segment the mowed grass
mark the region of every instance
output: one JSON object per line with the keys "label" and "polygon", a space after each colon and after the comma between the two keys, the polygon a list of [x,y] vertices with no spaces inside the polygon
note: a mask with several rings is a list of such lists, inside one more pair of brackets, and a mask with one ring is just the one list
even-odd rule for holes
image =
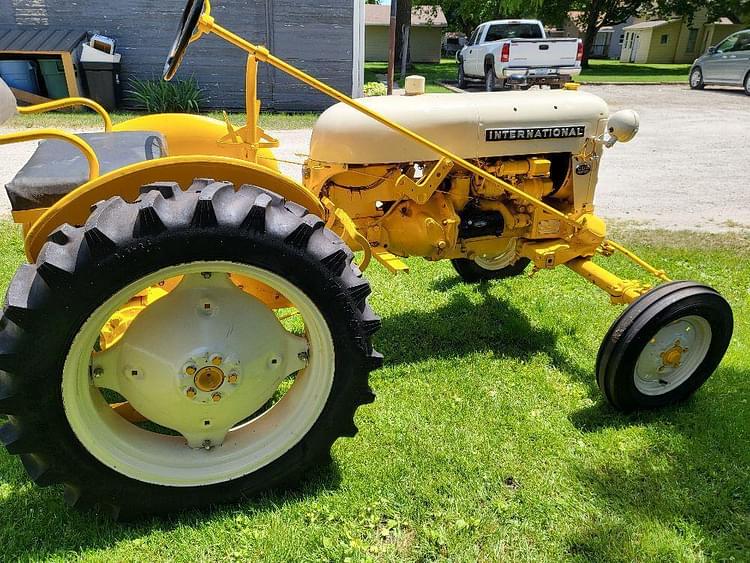
{"label": "mowed grass", "polygon": [[[580,75],[574,78],[577,82],[594,84],[599,83],[626,83],[631,82],[646,83],[680,82],[687,83],[690,64],[645,64],[625,63],[615,60],[607,60],[591,59],[589,63],[589,68],[583,69]],[[438,83],[456,84],[457,76],[457,62],[452,59],[442,59],[440,63],[413,64],[408,73],[426,76],[426,92],[451,92]],[[369,62],[365,64],[365,82],[377,81],[377,75],[387,73],[387,63]],[[474,82],[473,86],[478,87],[479,82]]]}
{"label": "mowed grass", "polygon": [[[412,63],[408,69],[407,75],[421,75],[425,77],[426,86],[425,88],[426,92],[437,93],[447,93],[452,91],[440,85],[439,82],[455,82],[457,78],[457,64],[455,59],[448,59],[444,58],[438,63]],[[365,62],[365,83],[378,81],[378,75],[385,75],[387,72],[387,62]],[[403,87],[403,82],[400,76],[400,64],[396,64],[395,80]]]}
{"label": "mowed grass", "polygon": [[589,68],[583,69],[580,75],[574,78],[577,82],[594,84],[603,82],[620,83],[636,82],[641,83],[655,83],[674,82],[687,83],[690,64],[648,64],[626,63],[615,60],[605,60],[591,59],[589,63]]}
{"label": "mowed grass", "polygon": [[[621,416],[603,402],[592,375],[600,339],[621,309],[610,305],[603,294],[564,268],[487,285],[471,286],[461,283],[448,264],[409,259],[412,274],[393,278],[377,265],[367,271],[375,289],[370,301],[384,320],[375,342],[387,361],[371,378],[378,400],[358,411],[359,436],[335,443],[332,466],[321,467],[294,491],[279,492],[231,506],[123,525],[67,510],[59,487],[40,489],[30,484],[18,459],[0,452],[0,558],[103,561],[551,561],[666,561],[747,560],[750,552],[750,292],[750,240],[740,234],[727,237],[631,231],[626,236],[646,258],[668,269],[675,278],[697,279],[718,288],[733,303],[736,319],[736,335],[725,361],[704,387],[685,404],[657,412]],[[3,289],[22,259],[21,240],[14,226],[0,227],[0,273]],[[612,266],[629,277],[639,273],[622,259],[611,259]]]}
{"label": "mowed grass", "polygon": [[[103,128],[102,118],[89,110],[74,111],[62,111],[31,115],[17,115],[6,123],[4,127],[17,128],[45,128],[72,129]],[[280,113],[262,112],[260,118],[260,125],[267,130],[280,130],[303,129],[311,128],[319,116],[319,113]],[[111,114],[113,123],[117,124],[144,114],[122,111],[118,111]],[[230,121],[239,127],[246,122],[246,114],[241,112],[229,113]],[[212,118],[224,121],[223,112],[212,111],[204,114]]]}

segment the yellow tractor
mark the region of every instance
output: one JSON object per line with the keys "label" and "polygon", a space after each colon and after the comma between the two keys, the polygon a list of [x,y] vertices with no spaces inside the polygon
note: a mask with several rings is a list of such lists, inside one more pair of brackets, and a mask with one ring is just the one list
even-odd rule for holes
{"label": "yellow tractor", "polygon": [[[75,135],[56,130],[35,130],[0,136],[0,144],[45,138],[7,189],[16,222],[23,225],[28,263],[21,266],[9,286],[0,331],[0,412],[8,416],[0,437],[9,452],[18,455],[31,478],[39,485],[65,484],[65,499],[76,508],[92,508],[122,518],[220,503],[298,481],[310,468],[326,461],[334,440],[356,434],[355,409],[374,400],[367,376],[383,362],[370,341],[381,322],[366,302],[371,289],[362,272],[373,259],[394,273],[407,271],[402,256],[449,259],[465,282],[481,282],[566,265],[627,307],[604,338],[596,363],[596,379],[607,400],[619,410],[648,409],[680,401],[697,390],[717,367],[729,344],[733,327],[731,307],[715,290],[695,282],[677,282],[606,237],[605,223],[595,215],[592,201],[604,148],[630,140],[638,130],[638,116],[629,110],[609,115],[606,103],[572,84],[560,90],[470,94],[421,94],[353,100],[215,23],[208,1],[189,0],[165,69],[165,80],[173,77],[190,43],[210,33],[247,52],[247,124],[242,127],[196,115],[146,115],[113,126],[107,113],[91,100],[71,99],[17,109],[8,88],[0,87],[0,118],[83,104],[102,114],[105,132]],[[315,125],[301,184],[279,172],[273,150],[279,144],[258,126],[257,63],[267,63],[339,101]],[[593,257],[622,253],[662,283],[653,287],[609,273]]]}

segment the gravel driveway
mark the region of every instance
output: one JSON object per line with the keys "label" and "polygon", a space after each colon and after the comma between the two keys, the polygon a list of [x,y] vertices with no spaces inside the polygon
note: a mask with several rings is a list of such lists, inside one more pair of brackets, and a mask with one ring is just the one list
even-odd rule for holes
{"label": "gravel driveway", "polygon": [[[686,86],[608,86],[584,86],[608,102],[612,111],[630,107],[640,113],[641,127],[638,135],[631,143],[615,145],[603,159],[596,202],[599,213],[605,218],[628,221],[637,226],[681,230],[723,231],[750,228],[750,99],[740,91],[717,89],[691,92]],[[279,159],[302,162],[309,143],[310,130],[270,132],[281,139],[281,150],[276,153]],[[33,151],[33,143],[3,146],[0,167],[0,184],[6,184]],[[282,162],[282,170],[299,180],[301,167]],[[3,189],[0,201],[0,212],[7,215],[9,206]]]}

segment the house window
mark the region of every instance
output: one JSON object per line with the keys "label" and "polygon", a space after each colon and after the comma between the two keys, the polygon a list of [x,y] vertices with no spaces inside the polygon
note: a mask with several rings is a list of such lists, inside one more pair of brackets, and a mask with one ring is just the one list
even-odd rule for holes
{"label": "house window", "polygon": [[621,34],[618,41],[619,45],[623,45],[624,40],[625,36],[626,35]]}
{"label": "house window", "polygon": [[696,44],[698,35],[698,28],[690,28],[689,32],[686,49],[686,53],[691,53],[695,51]]}
{"label": "house window", "polygon": [[660,38],[660,44],[664,45],[668,43],[668,34],[662,34]]}

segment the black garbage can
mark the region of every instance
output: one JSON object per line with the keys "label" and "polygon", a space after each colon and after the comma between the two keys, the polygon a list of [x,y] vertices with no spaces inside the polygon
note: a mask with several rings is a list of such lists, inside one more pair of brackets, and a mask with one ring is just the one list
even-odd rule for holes
{"label": "black garbage can", "polygon": [[122,92],[120,80],[120,63],[100,62],[81,62],[88,87],[88,93],[90,98],[98,102],[108,111],[113,111],[121,104]]}

